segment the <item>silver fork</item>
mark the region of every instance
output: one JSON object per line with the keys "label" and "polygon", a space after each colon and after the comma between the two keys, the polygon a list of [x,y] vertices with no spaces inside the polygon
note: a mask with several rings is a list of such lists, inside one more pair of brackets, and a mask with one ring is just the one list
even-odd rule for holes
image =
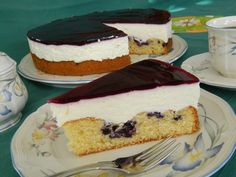
{"label": "silver fork", "polygon": [[57,173],[50,176],[51,177],[66,177],[77,174],[95,170],[113,170],[125,175],[125,176],[129,176],[141,174],[146,172],[154,168],[159,164],[166,158],[174,152],[175,152],[180,145],[180,143],[176,143],[176,139],[168,138],[159,142],[147,149],[137,154],[131,156],[119,158],[115,160],[111,161],[104,161],[78,167]]}

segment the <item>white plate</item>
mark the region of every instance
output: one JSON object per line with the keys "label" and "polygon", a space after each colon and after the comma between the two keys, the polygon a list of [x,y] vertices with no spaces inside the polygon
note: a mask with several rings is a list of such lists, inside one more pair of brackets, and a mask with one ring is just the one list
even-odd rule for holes
{"label": "white plate", "polygon": [[210,62],[209,57],[210,57],[209,53],[203,53],[191,57],[186,60],[182,63],[181,67],[186,70],[198,77],[202,83],[214,86],[230,89],[236,89],[236,79],[232,78],[228,78],[223,76],[213,68]]}
{"label": "white plate", "polygon": [[[27,54],[21,61],[18,66],[18,70],[21,75],[26,78],[35,81],[55,86],[60,87],[74,87],[80,84],[85,84],[105,74],[99,74],[83,76],[63,76],[47,74],[36,69],[32,61],[31,56],[30,54]],[[171,52],[170,52],[166,55],[131,55],[131,61],[132,63],[146,59],[150,58],[162,60],[166,62],[172,62],[176,60],[182,56],[186,51],[188,46],[184,39],[180,38],[179,36],[173,35],[173,48]]]}
{"label": "white plate", "polygon": [[[182,145],[176,155],[168,159],[152,171],[142,176],[151,177],[160,177],[169,175],[185,177],[184,176],[198,177],[201,176],[210,176],[218,170],[229,160],[235,149],[236,136],[231,136],[236,134],[236,118],[230,106],[222,99],[206,91],[201,90],[201,97],[199,103],[200,129],[197,133],[176,138]],[[55,127],[55,119],[53,119],[49,111],[48,105],[44,105],[28,117],[16,132],[11,143],[11,150],[13,165],[20,175],[26,177],[31,177],[33,176],[42,177],[46,174],[50,174],[74,167],[98,161],[111,160],[118,157],[130,155],[138,152],[149,146],[156,142],[147,143],[140,145],[136,145],[119,149],[89,155],[81,157],[76,156],[69,152],[66,147],[66,139],[61,129]],[[113,172],[112,177],[116,177]]]}

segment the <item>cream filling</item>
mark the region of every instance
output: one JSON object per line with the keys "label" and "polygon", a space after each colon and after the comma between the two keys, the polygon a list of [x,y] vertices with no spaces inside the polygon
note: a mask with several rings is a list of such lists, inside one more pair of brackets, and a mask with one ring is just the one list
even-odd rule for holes
{"label": "cream filling", "polygon": [[138,38],[140,40],[144,42],[151,38],[161,39],[162,40],[166,43],[168,42],[168,39],[172,37],[172,23],[170,20],[168,23],[164,24],[142,24],[124,23],[120,23],[110,24],[106,23],[107,26],[110,26],[120,30],[127,34],[130,37]]}
{"label": "cream filling", "polygon": [[200,96],[200,92],[199,83],[192,84],[185,84],[177,86],[166,86],[158,87],[151,89],[135,91],[114,95],[96,98],[90,99],[86,99],[75,102],[65,104],[61,104],[49,103],[53,116],[56,117],[57,122],[58,126],[62,126],[65,122],[80,119],[80,118],[93,117],[103,119],[107,121],[116,123],[125,122],[133,118],[137,113],[144,112],[151,112],[156,111],[163,112],[170,109],[174,110],[178,110],[186,107],[191,105],[197,108],[198,100]]}
{"label": "cream filling", "polygon": [[67,61],[73,61],[77,63],[78,63],[89,60],[101,61],[105,59],[114,59],[118,57],[124,56],[129,54],[128,45],[128,38],[126,35],[125,37],[121,37],[109,40],[100,41],[80,46],[74,45],[48,45],[30,40],[28,37],[29,48],[30,46],[30,51],[34,54],[39,58],[54,62]]}
{"label": "cream filling", "polygon": [[[128,38],[126,35],[125,37],[121,37],[109,40],[95,42],[93,43],[80,46],[74,45],[48,45],[28,39],[29,47],[30,47],[30,51],[34,54],[39,58],[54,62],[67,61],[73,61],[77,63],[83,62],[88,60],[101,61],[105,59],[114,59],[118,57],[124,56],[129,54]],[[141,41],[146,42],[148,39],[153,38],[160,39],[167,43],[168,39],[172,37],[171,25],[171,21],[165,24],[129,24],[121,23],[109,24],[105,24],[105,25],[113,27],[122,31],[126,33],[129,37],[133,37]]]}

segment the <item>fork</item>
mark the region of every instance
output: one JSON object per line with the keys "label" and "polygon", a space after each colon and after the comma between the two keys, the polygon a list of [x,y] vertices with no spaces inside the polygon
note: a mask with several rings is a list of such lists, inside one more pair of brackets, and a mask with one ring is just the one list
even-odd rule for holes
{"label": "fork", "polygon": [[80,173],[96,170],[111,170],[119,172],[128,176],[136,175],[144,173],[154,168],[159,164],[166,158],[174,152],[175,152],[180,145],[180,143],[176,143],[176,139],[168,138],[159,142],[147,149],[137,154],[130,156],[126,157],[122,157],[112,161],[104,161],[91,164],[74,168],[51,175],[50,177],[65,177],[73,175]]}

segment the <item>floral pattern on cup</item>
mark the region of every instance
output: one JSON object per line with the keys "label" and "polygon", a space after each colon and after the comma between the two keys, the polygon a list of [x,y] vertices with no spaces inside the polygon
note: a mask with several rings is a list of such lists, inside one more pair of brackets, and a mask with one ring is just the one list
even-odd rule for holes
{"label": "floral pattern on cup", "polygon": [[27,91],[23,83],[20,79],[18,75],[14,78],[7,79],[0,81],[5,84],[3,84],[1,85],[0,96],[0,115],[5,116],[13,112],[13,109],[17,109],[12,105],[15,105],[11,103],[14,103],[16,100],[17,99],[21,97],[22,101],[21,104],[24,105],[26,101],[28,96]]}
{"label": "floral pattern on cup", "polygon": [[11,101],[11,99],[12,93],[8,91],[8,90],[4,88],[0,93],[0,101],[1,103],[9,101]]}
{"label": "floral pattern on cup", "polygon": [[[223,41],[223,39],[219,38],[217,38],[214,34],[210,34],[208,39],[209,41],[209,52],[212,53],[216,53],[214,52],[218,51],[218,54],[220,50],[220,55],[224,55],[228,54],[232,55],[236,55],[236,39],[233,38],[236,38],[236,37],[231,38],[233,39],[227,39],[230,40],[226,43],[221,41]],[[221,50],[224,48],[226,50]]]}
{"label": "floral pattern on cup", "polygon": [[[232,45],[231,50],[228,52],[231,53],[231,55],[236,55],[236,42],[231,41],[233,42],[231,42]],[[236,40],[235,39],[235,41],[236,41]]]}
{"label": "floral pattern on cup", "polygon": [[3,116],[4,116],[12,112],[6,105],[2,104],[0,104],[0,115]]}
{"label": "floral pattern on cup", "polygon": [[37,155],[37,156],[48,157],[46,156],[51,156],[51,152],[48,151],[43,148],[44,145],[49,141],[55,141],[62,133],[62,131],[57,127],[56,123],[56,119],[51,116],[47,114],[45,114],[45,119],[44,117],[43,122],[37,124],[37,126],[32,133],[31,138],[32,136],[31,146],[35,151]]}
{"label": "floral pattern on cup", "polygon": [[13,91],[16,96],[23,96],[25,93],[25,89],[24,84],[23,86],[21,79],[20,81],[19,77],[16,77],[14,82],[13,85]]}
{"label": "floral pattern on cup", "polygon": [[8,91],[8,90],[4,88],[0,93],[0,115],[3,116],[4,116],[10,113],[12,111],[3,103],[7,102],[10,102],[11,101],[12,93]]}

